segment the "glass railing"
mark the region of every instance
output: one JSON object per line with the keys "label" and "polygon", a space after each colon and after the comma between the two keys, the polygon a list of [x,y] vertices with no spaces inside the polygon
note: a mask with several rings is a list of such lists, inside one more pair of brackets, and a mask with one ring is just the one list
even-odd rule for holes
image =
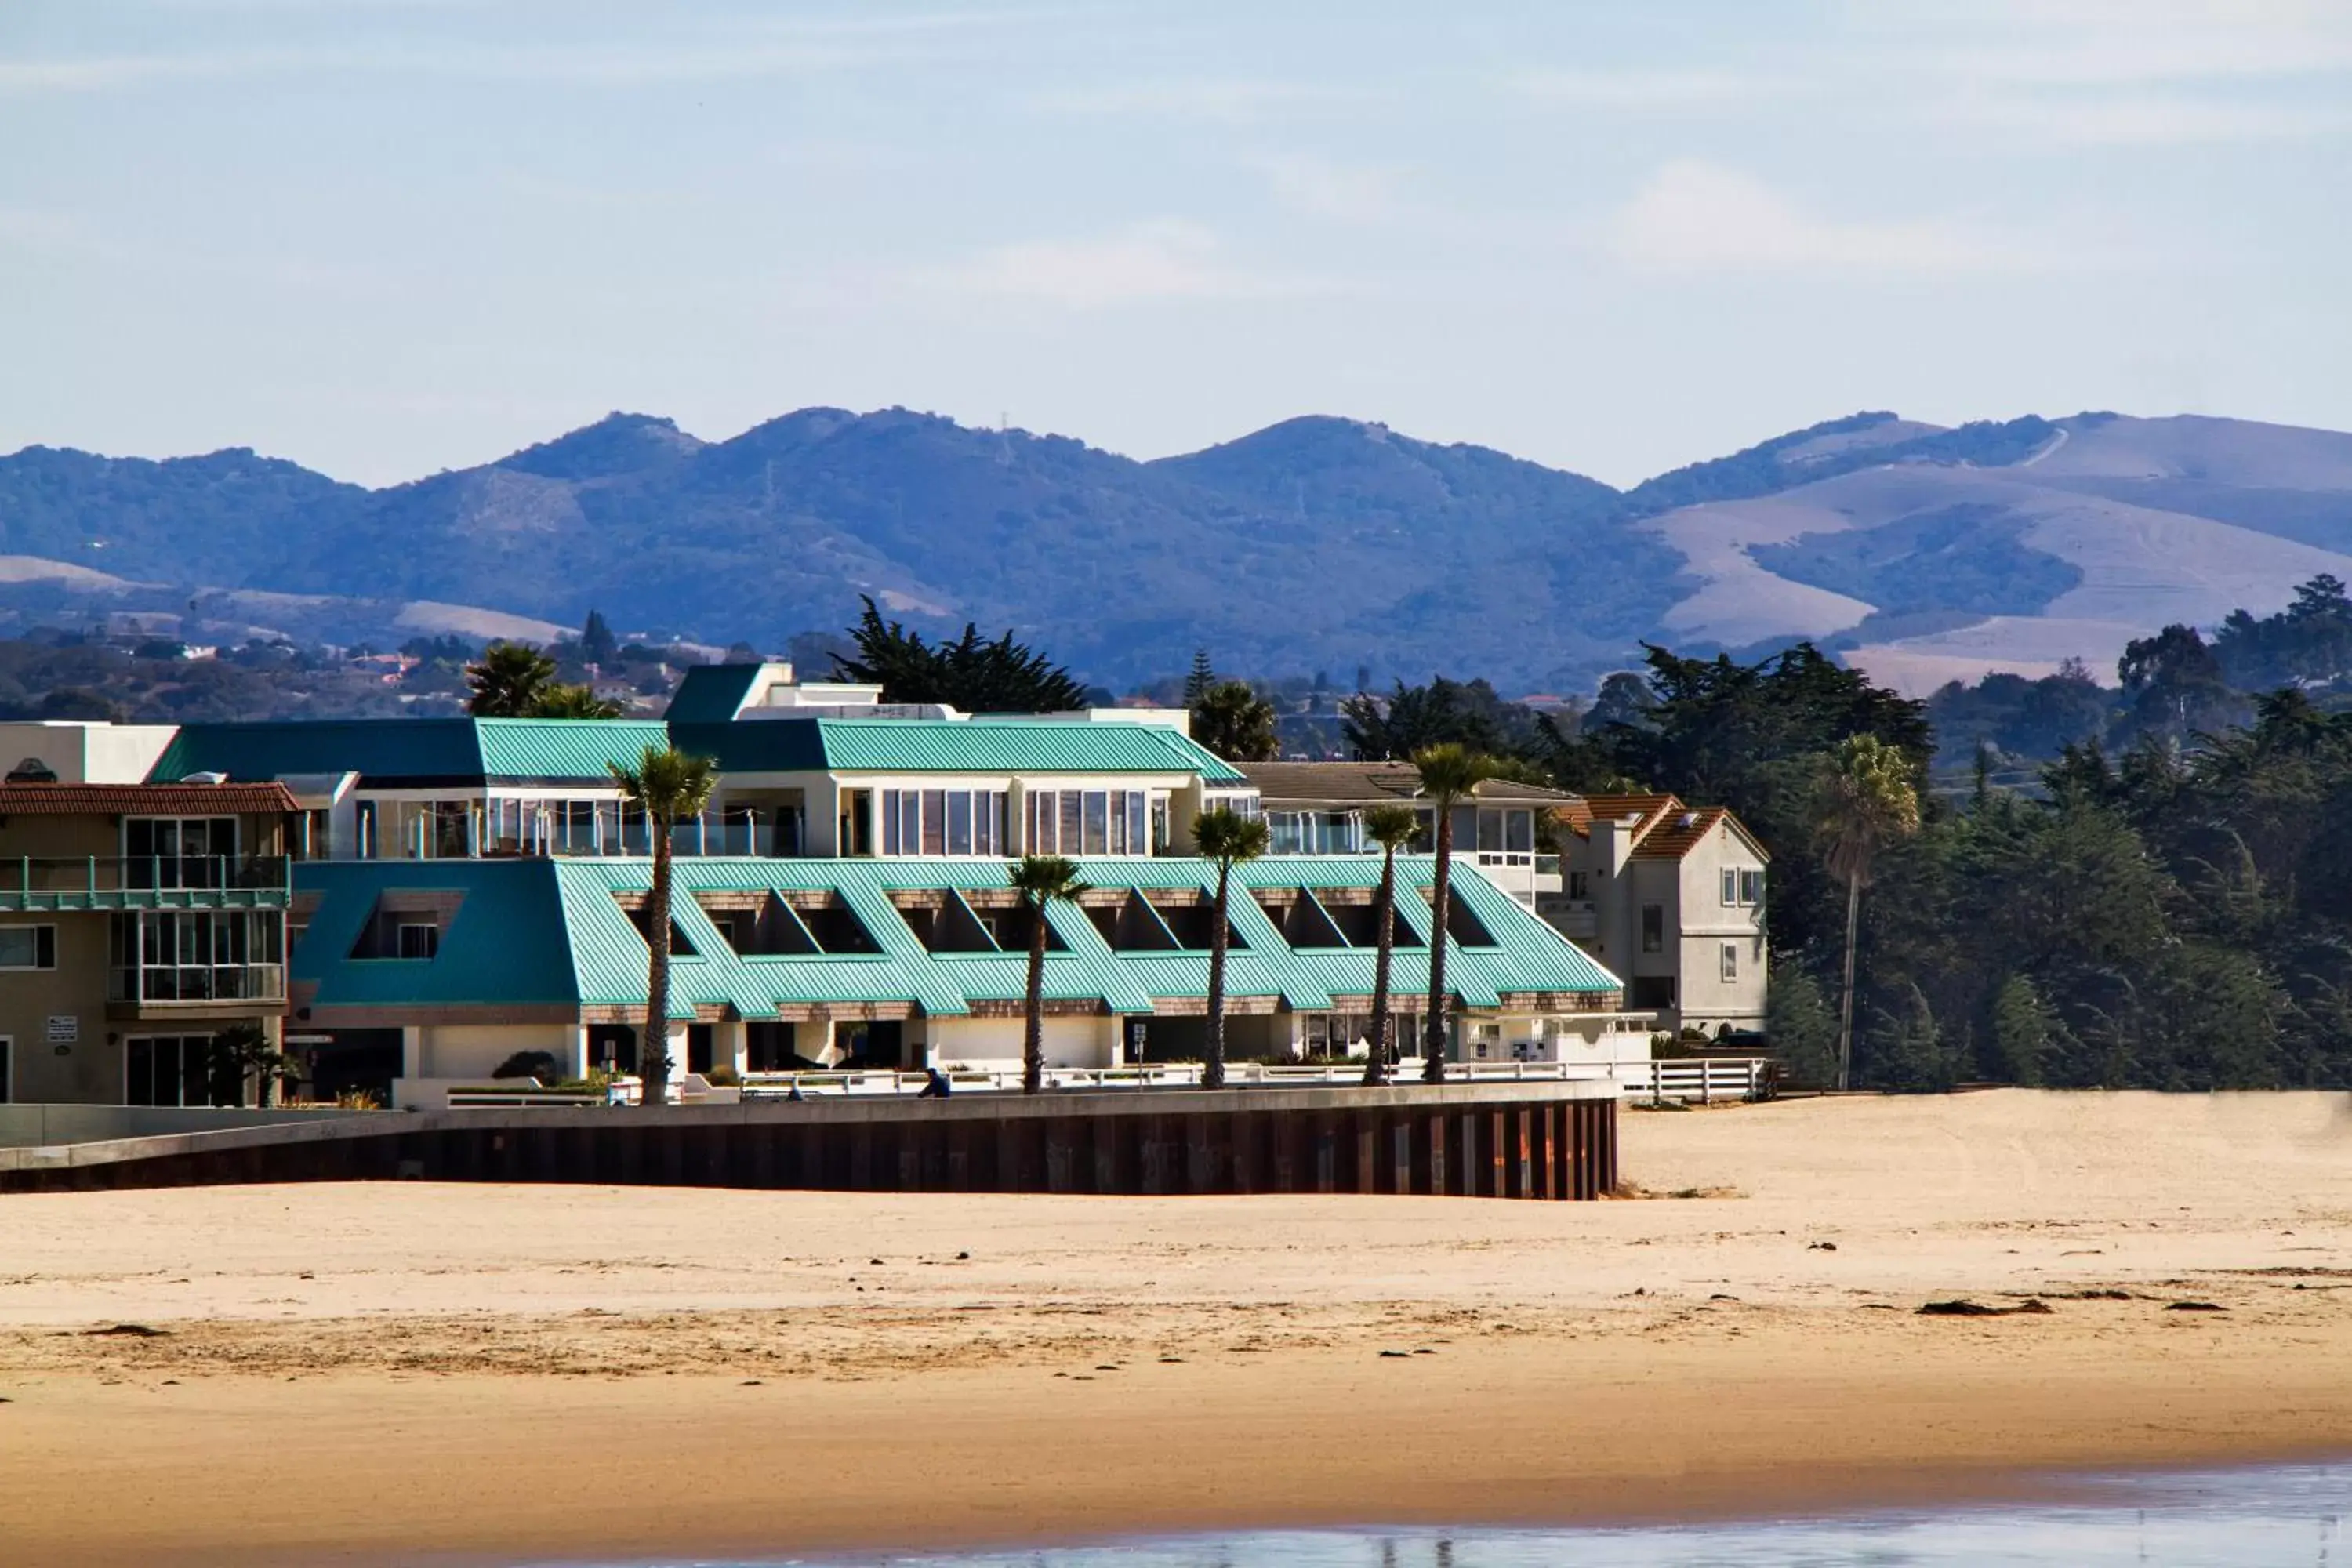
{"label": "glass railing", "polygon": [[286,997],[284,966],[276,963],[225,965],[177,965],[113,966],[110,971],[108,1000],[119,1003],[154,1003],[245,1001],[278,1002]]}

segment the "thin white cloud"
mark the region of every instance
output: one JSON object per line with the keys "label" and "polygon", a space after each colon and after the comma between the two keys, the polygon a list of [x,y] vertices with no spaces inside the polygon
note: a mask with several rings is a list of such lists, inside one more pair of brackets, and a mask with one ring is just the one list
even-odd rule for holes
{"label": "thin white cloud", "polygon": [[[2315,76],[2352,71],[2352,10],[2336,0],[1966,0],[1934,12],[1907,14],[1911,22],[1925,22],[1924,36],[1915,36],[1936,68],[1982,82],[2086,86]],[[1897,10],[1864,19],[1888,21],[1910,33],[1905,13]]]}
{"label": "thin white cloud", "polygon": [[1610,232],[1611,247],[1621,261],[1632,267],[1674,273],[1766,272],[1945,274],[2041,270],[2053,260],[1948,220],[1840,218],[1808,212],[1752,176],[1704,163],[1685,160],[1665,165],[1616,217]]}
{"label": "thin white cloud", "polygon": [[1248,79],[1177,79],[1053,90],[1034,95],[1033,106],[1050,112],[1084,116],[1181,119],[1231,124],[1253,124],[1305,111],[1360,102],[1372,96],[1363,89],[1335,84]]}
{"label": "thin white cloud", "polygon": [[2030,96],[2011,94],[1967,100],[1954,107],[1945,118],[1967,125],[2013,132],[2038,141],[2073,146],[2160,147],[2251,142],[2299,140],[2339,134],[2352,129],[2352,107],[2329,104],[2238,101],[2177,96]]}
{"label": "thin white cloud", "polygon": [[1507,86],[1516,95],[1538,104],[1623,110],[1688,110],[1723,107],[1780,90],[1777,85],[1757,77],[1719,70],[1622,69],[1611,70],[1547,68],[1518,73],[1507,78]]}
{"label": "thin white cloud", "polygon": [[1265,299],[1313,291],[1309,281],[1248,271],[1229,262],[1215,234],[1200,225],[1162,218],[1092,238],[1034,240],[996,247],[956,264],[914,269],[903,275],[906,282],[923,292],[1032,301],[1086,310],[1177,300]]}
{"label": "thin white cloud", "polygon": [[1311,216],[1351,223],[1377,223],[1395,217],[1402,211],[1402,172],[1392,167],[1339,163],[1315,153],[1261,153],[1245,161],[1267,181],[1277,200],[1289,208]]}

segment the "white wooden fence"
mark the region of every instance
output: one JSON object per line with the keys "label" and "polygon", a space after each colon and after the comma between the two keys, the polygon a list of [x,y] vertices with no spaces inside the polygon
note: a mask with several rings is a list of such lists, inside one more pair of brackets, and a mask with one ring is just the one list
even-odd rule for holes
{"label": "white wooden fence", "polygon": [[[1708,1058],[1656,1060],[1604,1067],[1571,1062],[1454,1062],[1446,1067],[1449,1082],[1596,1081],[1615,1079],[1625,1100],[1706,1103],[1759,1098],[1768,1083],[1765,1058]],[[864,1069],[754,1072],[741,1075],[739,1096],[745,1100],[855,1097],[913,1097],[923,1093],[930,1080],[925,1072]],[[1202,1065],[1179,1062],[1097,1068],[1049,1066],[1043,1077],[1047,1090],[1141,1089],[1198,1086]],[[636,1103],[641,1090],[636,1079],[617,1079],[610,1091],[567,1094],[495,1085],[450,1089],[447,1099],[451,1109]],[[1361,1082],[1361,1062],[1278,1065],[1236,1062],[1227,1067],[1227,1083],[1238,1087],[1344,1086]],[[943,1068],[953,1093],[1020,1092],[1023,1079],[1019,1069]],[[1393,1072],[1391,1081],[1404,1087],[1420,1081],[1421,1061],[1408,1058]]]}

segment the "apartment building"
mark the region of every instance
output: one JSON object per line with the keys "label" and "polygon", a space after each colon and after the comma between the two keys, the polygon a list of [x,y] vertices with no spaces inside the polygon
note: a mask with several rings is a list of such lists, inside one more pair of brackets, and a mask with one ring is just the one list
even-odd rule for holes
{"label": "apartment building", "polygon": [[1538,898],[1538,912],[1625,982],[1628,1006],[1657,1013],[1662,1029],[1714,1037],[1764,1028],[1769,955],[1766,913],[1767,850],[1732,813],[1722,807],[1690,807],[1672,795],[1588,796],[1570,812],[1559,889]]}
{"label": "apartment building", "polygon": [[[544,1053],[561,1074],[637,1068],[646,996],[648,866],[636,858],[553,858],[306,864],[293,976],[294,1037],[309,1053],[321,1087],[389,1091],[394,1102],[427,1104],[450,1084],[479,1083],[515,1052]],[[677,861],[668,1053],[677,1073],[725,1066],[743,1074],[836,1065],[1018,1070],[1032,916],[1010,889],[1003,859],[702,858]],[[1081,859],[1086,894],[1045,912],[1045,1045],[1050,1065],[1089,1068],[1200,1058],[1203,1046],[1215,866],[1188,856]],[[1268,858],[1236,868],[1228,910],[1227,1049],[1236,1058],[1361,1052],[1369,1027],[1379,861],[1356,856]],[[1472,871],[1457,874],[1448,929],[1453,1056],[1460,1060],[1580,1062],[1599,1076],[1648,1061],[1650,1020],[1624,1014],[1616,977]],[[1414,1042],[1432,936],[1429,857],[1401,859],[1393,978],[1402,1039]]]}
{"label": "apartment building", "polygon": [[[5,813],[0,850],[82,868],[26,870],[8,915],[92,917],[86,932],[0,938],[93,976],[72,999],[28,984],[5,1016],[17,1091],[45,1098],[174,1103],[205,1092],[187,1063],[227,1023],[256,1019],[301,1064],[306,1094],[388,1090],[415,1103],[451,1080],[478,1081],[517,1050],[543,1051],[565,1072],[635,1065],[646,960],[649,824],[621,795],[609,770],[664,743],[714,758],[719,781],[709,813],[677,827],[671,1058],[754,1072],[821,1063],[1008,1067],[1018,1061],[1029,918],[1005,883],[1011,859],[1034,851],[1078,858],[1089,892],[1047,915],[1048,1055],[1073,1067],[1197,1057],[1203,1038],[1213,866],[1191,855],[1191,826],[1203,809],[1261,810],[1260,786],[1171,726],[1135,715],[888,716],[745,665],[710,678],[682,716],[658,721],[406,720],[146,727],[0,725],[0,755],[20,756],[18,792],[92,790],[73,811]],[[1464,809],[1448,942],[1455,1056],[1465,1060],[1573,1060],[1601,1073],[1647,1061],[1648,1018],[1629,1016],[1618,977],[1531,914],[1532,890],[1488,879],[1533,874],[1534,816],[1556,794],[1503,785]],[[1229,1047],[1237,1057],[1360,1051],[1369,1022],[1378,857],[1296,837],[1237,874],[1229,917]],[[1406,1040],[1427,981],[1430,860],[1402,858],[1394,995]],[[27,1038],[85,1046],[103,1020],[105,1071],[59,1051],[31,1066]]]}
{"label": "apartment building", "polygon": [[[279,784],[26,782],[22,761],[0,786],[0,1100],[175,1106],[241,1102],[252,1086],[216,1070],[211,1041],[229,1025],[254,1024],[275,1041],[287,1010],[285,960],[291,889],[285,841],[296,804]],[[89,772],[62,764],[68,746],[56,737],[48,765],[57,772]],[[89,742],[102,758],[117,739],[100,736]]]}

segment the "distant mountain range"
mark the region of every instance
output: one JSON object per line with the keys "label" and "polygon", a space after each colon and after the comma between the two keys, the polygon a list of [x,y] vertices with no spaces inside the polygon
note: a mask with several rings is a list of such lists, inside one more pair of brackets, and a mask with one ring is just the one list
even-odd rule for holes
{"label": "distant mountain range", "polygon": [[1622,490],[1476,446],[1429,444],[1354,419],[1300,417],[1186,457],[1139,463],[1066,437],[982,429],[898,409],[859,415],[819,407],[709,443],[660,418],[623,413],[487,465],[373,491],[240,448],[157,462],[34,447],[0,458],[0,615],[24,621],[110,608],[184,615],[219,629],[386,635],[400,628],[543,637],[600,606],[615,625],[778,647],[793,633],[845,626],[865,592],[919,626],[1011,626],[1090,678],[1116,685],[1181,670],[1202,646],[1227,670],[1386,678],[1484,673],[1511,689],[1577,689],[1636,656],[1640,641],[1750,650],[1804,635],[1914,689],[1996,667],[2039,672],[2073,655],[2110,671],[2123,641],[2174,619],[2210,624],[2237,606],[2267,613],[2316,571],[2352,579],[2352,436],[2215,418],[2038,417],[1943,428],[1874,412],[1822,424]]}

